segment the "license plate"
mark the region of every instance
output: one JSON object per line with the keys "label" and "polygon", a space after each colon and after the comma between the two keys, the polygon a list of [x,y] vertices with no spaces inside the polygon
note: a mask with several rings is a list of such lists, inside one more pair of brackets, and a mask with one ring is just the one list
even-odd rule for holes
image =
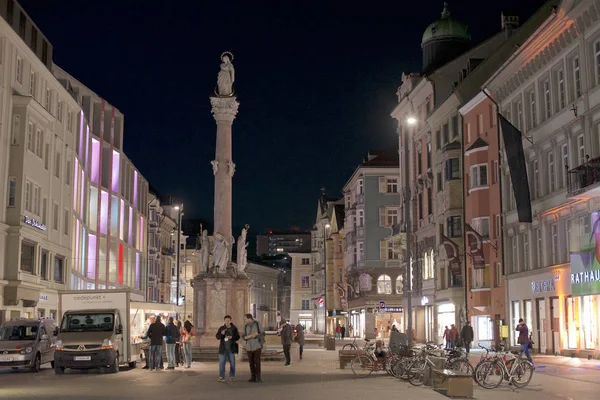
{"label": "license plate", "polygon": [[91,356],[75,356],[74,359],[76,361],[89,361],[91,360]]}
{"label": "license plate", "polygon": [[0,357],[0,362],[11,362],[15,359],[13,357],[1,356]]}

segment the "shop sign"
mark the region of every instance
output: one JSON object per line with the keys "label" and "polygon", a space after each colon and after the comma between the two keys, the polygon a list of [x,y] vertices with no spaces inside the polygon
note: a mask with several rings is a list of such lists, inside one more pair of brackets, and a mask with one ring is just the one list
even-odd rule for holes
{"label": "shop sign", "polygon": [[600,294],[600,221],[598,212],[593,212],[591,215],[593,229],[589,238],[585,237],[581,238],[581,242],[586,244],[581,247],[578,252],[574,252],[570,254],[571,268],[571,291],[573,296],[579,296]]}
{"label": "shop sign", "polygon": [[542,293],[551,292],[556,290],[556,286],[555,282],[561,279],[558,276],[553,277],[553,278],[536,281],[531,282],[532,293]]}
{"label": "shop sign", "polygon": [[301,313],[300,312],[299,317],[312,317],[312,314],[308,313]]}
{"label": "shop sign", "polygon": [[462,271],[461,270],[461,265],[459,255],[459,248],[457,244],[445,235],[442,235],[444,248],[446,252],[446,257],[450,266],[453,275],[460,275]]}
{"label": "shop sign", "polygon": [[380,308],[386,308],[385,303],[384,301],[380,301]]}
{"label": "shop sign", "polygon": [[47,226],[38,221],[30,218],[28,216],[24,216],[24,223],[40,230],[45,231],[47,230]]}
{"label": "shop sign", "polygon": [[485,259],[483,251],[483,237],[477,232],[468,224],[466,224],[466,233],[469,253],[471,257],[472,263],[474,269],[484,269],[486,265]]}
{"label": "shop sign", "polygon": [[429,303],[429,300],[427,296],[423,296],[421,299],[421,306],[424,306]]}
{"label": "shop sign", "polygon": [[48,295],[43,293],[39,295],[39,301],[46,302],[48,301]]}
{"label": "shop sign", "polygon": [[386,310],[387,312],[392,313],[402,313],[403,311],[403,307],[387,307]]}

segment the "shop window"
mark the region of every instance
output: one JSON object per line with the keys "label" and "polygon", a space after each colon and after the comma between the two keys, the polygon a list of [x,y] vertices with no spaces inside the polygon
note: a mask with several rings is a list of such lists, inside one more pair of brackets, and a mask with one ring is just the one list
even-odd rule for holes
{"label": "shop window", "polygon": [[521,318],[520,309],[520,304],[518,300],[512,302],[511,308],[512,312],[512,324],[511,331],[513,332],[514,340],[514,345],[517,345],[518,338],[518,334],[515,330],[518,324],[519,319]]}
{"label": "shop window", "polygon": [[577,311],[576,308],[576,303],[573,297],[569,297],[565,299],[566,305],[566,309],[567,335],[567,347],[570,349],[577,349],[577,334],[578,330],[577,321],[575,316]]}
{"label": "shop window", "polygon": [[530,300],[525,300],[523,301],[524,313],[524,319],[529,329],[530,334],[533,330],[533,320],[532,305],[532,301]]}
{"label": "shop window", "polygon": [[387,275],[382,275],[378,278],[377,285],[377,290],[378,294],[392,294],[392,289],[391,278]]}
{"label": "shop window", "polygon": [[582,328],[584,335],[584,341],[585,349],[595,349],[596,333],[596,327],[594,323],[596,319],[593,313],[594,307],[593,305],[594,301],[594,296],[584,296],[579,298],[581,304],[581,310],[580,317]]}
{"label": "shop window", "polygon": [[21,271],[27,272],[33,274],[34,274],[34,258],[35,246],[32,244],[26,242],[22,242],[21,245],[21,268],[20,266]]}
{"label": "shop window", "polygon": [[481,341],[489,341],[493,340],[493,323],[488,316],[478,316],[477,319],[477,339]]}

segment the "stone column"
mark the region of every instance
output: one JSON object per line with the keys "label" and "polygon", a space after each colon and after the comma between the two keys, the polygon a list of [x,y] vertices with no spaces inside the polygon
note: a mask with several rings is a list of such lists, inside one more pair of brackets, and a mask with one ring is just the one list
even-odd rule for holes
{"label": "stone column", "polygon": [[212,162],[215,179],[214,208],[214,232],[220,232],[232,246],[232,177],[235,171],[235,165],[232,159],[232,124],[237,114],[239,104],[235,96],[231,97],[210,97],[213,115],[217,125],[216,147],[215,158]]}

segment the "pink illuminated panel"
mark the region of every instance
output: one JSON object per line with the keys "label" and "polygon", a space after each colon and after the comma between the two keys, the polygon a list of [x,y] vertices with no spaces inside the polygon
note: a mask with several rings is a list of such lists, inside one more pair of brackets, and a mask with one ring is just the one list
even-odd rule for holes
{"label": "pink illuminated panel", "polygon": [[91,178],[92,182],[98,184],[99,180],[99,175],[100,153],[100,144],[98,140],[92,138],[92,157],[91,174]]}
{"label": "pink illuminated panel", "polygon": [[131,247],[133,244],[133,211],[131,207],[129,207],[129,217],[128,236],[128,243]]}
{"label": "pink illuminated panel", "polygon": [[86,124],[86,133],[85,152],[85,169],[87,173],[89,170],[89,152],[90,134],[90,130],[89,125]]}
{"label": "pink illuminated panel", "polygon": [[124,240],[124,218],[125,211],[124,200],[120,199],[120,207],[119,232],[119,236],[120,240]]}
{"label": "pink illuminated panel", "polygon": [[97,262],[96,257],[97,238],[94,234],[89,234],[88,241],[88,258],[87,277],[91,279],[95,279],[96,267],[97,267],[96,262]]}
{"label": "pink illuminated panel", "polygon": [[80,254],[81,252],[80,268],[83,275],[86,276],[86,268],[85,264],[86,258],[86,243],[87,233],[85,227],[82,227],[81,245],[81,249]]}
{"label": "pink illuminated panel", "polygon": [[74,237],[75,241],[75,271],[81,272],[81,269],[82,265],[80,264],[79,253],[80,227],[80,223],[78,219],[76,219],[76,228]]}
{"label": "pink illuminated panel", "polygon": [[111,186],[112,190],[114,193],[118,193],[119,191],[120,166],[120,153],[117,153],[119,152],[113,150],[112,167],[112,182]]}
{"label": "pink illuminated panel", "polygon": [[77,213],[78,205],[78,193],[79,175],[78,177],[79,166],[77,161],[76,160],[73,164],[74,168],[73,175],[74,190],[73,195],[73,208],[76,213]]}
{"label": "pink illuminated panel", "polygon": [[144,231],[145,233],[144,226],[144,219],[141,215],[140,217],[139,236],[139,240],[137,246],[138,250],[142,250],[143,249],[144,237]]}
{"label": "pink illuminated panel", "polygon": [[82,217],[83,218],[85,218],[84,214],[84,203],[85,195],[84,197],[85,191],[85,175],[82,170],[81,177],[80,196],[80,209]]}
{"label": "pink illuminated panel", "polygon": [[137,171],[134,171],[134,179],[133,186],[134,184],[133,191],[133,199],[134,207],[137,207],[138,205],[138,175]]}
{"label": "pink illuminated panel", "polygon": [[83,111],[80,111],[80,119],[79,140],[79,147],[78,154],[80,159],[84,158],[83,157],[84,141],[85,137],[84,132],[84,115]]}
{"label": "pink illuminated panel", "polygon": [[101,196],[101,203],[100,226],[100,232],[104,234],[108,233],[107,232],[108,220],[108,208],[109,196],[107,192],[103,190],[102,189]]}
{"label": "pink illuminated panel", "polygon": [[140,288],[140,254],[136,252],[136,256],[135,275],[135,288],[138,289]]}

